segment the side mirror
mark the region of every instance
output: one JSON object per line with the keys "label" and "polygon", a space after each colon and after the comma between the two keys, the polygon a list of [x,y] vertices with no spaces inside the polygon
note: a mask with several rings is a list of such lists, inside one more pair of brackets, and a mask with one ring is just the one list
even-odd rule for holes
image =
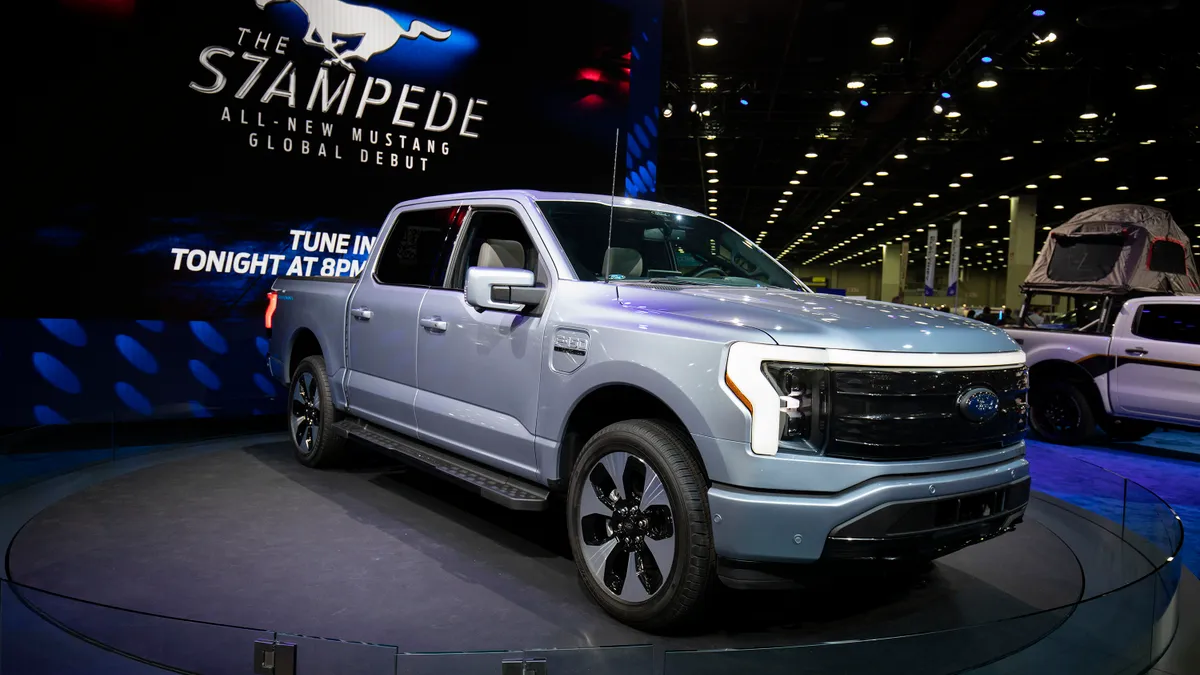
{"label": "side mirror", "polygon": [[537,306],[544,301],[548,289],[535,287],[536,279],[532,271],[514,268],[500,268],[472,267],[467,270],[465,285],[466,302],[480,311],[488,309],[502,311],[517,312]]}

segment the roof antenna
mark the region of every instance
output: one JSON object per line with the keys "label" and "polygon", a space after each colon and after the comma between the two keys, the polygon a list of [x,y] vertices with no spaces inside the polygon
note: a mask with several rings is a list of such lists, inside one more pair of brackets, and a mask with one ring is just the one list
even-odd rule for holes
{"label": "roof antenna", "polygon": [[602,262],[602,276],[606,284],[609,280],[611,265],[611,257],[610,253],[612,238],[612,232],[614,215],[617,184],[618,160],[620,133],[620,129],[618,126],[615,131],[614,152],[612,183],[612,187],[610,201],[610,209],[607,240]]}

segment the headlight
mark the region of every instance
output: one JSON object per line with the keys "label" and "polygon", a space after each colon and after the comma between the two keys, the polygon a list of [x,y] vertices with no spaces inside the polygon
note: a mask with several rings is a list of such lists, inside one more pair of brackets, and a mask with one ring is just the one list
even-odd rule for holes
{"label": "headlight", "polygon": [[780,400],[779,425],[780,432],[779,439],[785,445],[808,451],[819,451],[823,448],[828,422],[829,396],[829,374],[828,369],[781,362],[767,362],[762,365],[763,373],[775,388]]}
{"label": "headlight", "polygon": [[828,431],[829,391],[829,370],[822,365],[826,360],[825,350],[750,343],[735,343],[730,347],[724,380],[730,391],[751,413],[751,451],[760,455],[775,455],[781,447],[810,452],[821,451]]}

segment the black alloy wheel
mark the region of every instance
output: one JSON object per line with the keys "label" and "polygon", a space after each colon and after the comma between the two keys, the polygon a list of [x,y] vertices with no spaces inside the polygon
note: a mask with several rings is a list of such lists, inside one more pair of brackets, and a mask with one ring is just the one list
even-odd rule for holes
{"label": "black alloy wheel", "polygon": [[1053,382],[1044,386],[1031,387],[1030,406],[1030,422],[1037,434],[1049,442],[1067,445],[1075,445],[1085,442],[1094,434],[1096,423],[1092,407],[1085,393],[1077,386],[1068,382]]}
{"label": "black alloy wheel", "polygon": [[297,460],[304,465],[315,468],[332,464],[338,459],[345,445],[345,439],[337,436],[331,426],[339,419],[339,414],[332,404],[332,397],[323,359],[319,356],[311,356],[301,361],[292,376],[288,404],[289,429]]}
{"label": "black alloy wheel", "polygon": [[573,554],[584,586],[603,609],[626,624],[649,631],[664,631],[682,627],[701,615],[704,602],[714,581],[716,566],[706,494],[707,482],[688,437],[674,426],[654,420],[631,420],[610,425],[588,440],[572,470],[568,501],[568,532]]}

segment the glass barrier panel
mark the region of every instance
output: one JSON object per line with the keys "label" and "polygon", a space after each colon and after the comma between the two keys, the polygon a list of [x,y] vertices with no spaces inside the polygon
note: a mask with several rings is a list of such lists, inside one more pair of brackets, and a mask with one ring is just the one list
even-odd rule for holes
{"label": "glass barrier panel", "polygon": [[288,633],[276,632],[278,642],[296,645],[296,675],[328,675],[339,673],[358,675],[392,675],[396,672],[398,648],[394,646],[372,644],[298,635]]}
{"label": "glass barrier panel", "polygon": [[[5,581],[0,636],[3,641],[2,657],[5,673],[53,673],[63,675],[103,672],[157,672],[240,673],[252,671],[255,640],[273,639],[274,633],[256,629],[190,621],[130,611],[63,597]],[[108,671],[98,668],[93,660],[129,664]]]}

